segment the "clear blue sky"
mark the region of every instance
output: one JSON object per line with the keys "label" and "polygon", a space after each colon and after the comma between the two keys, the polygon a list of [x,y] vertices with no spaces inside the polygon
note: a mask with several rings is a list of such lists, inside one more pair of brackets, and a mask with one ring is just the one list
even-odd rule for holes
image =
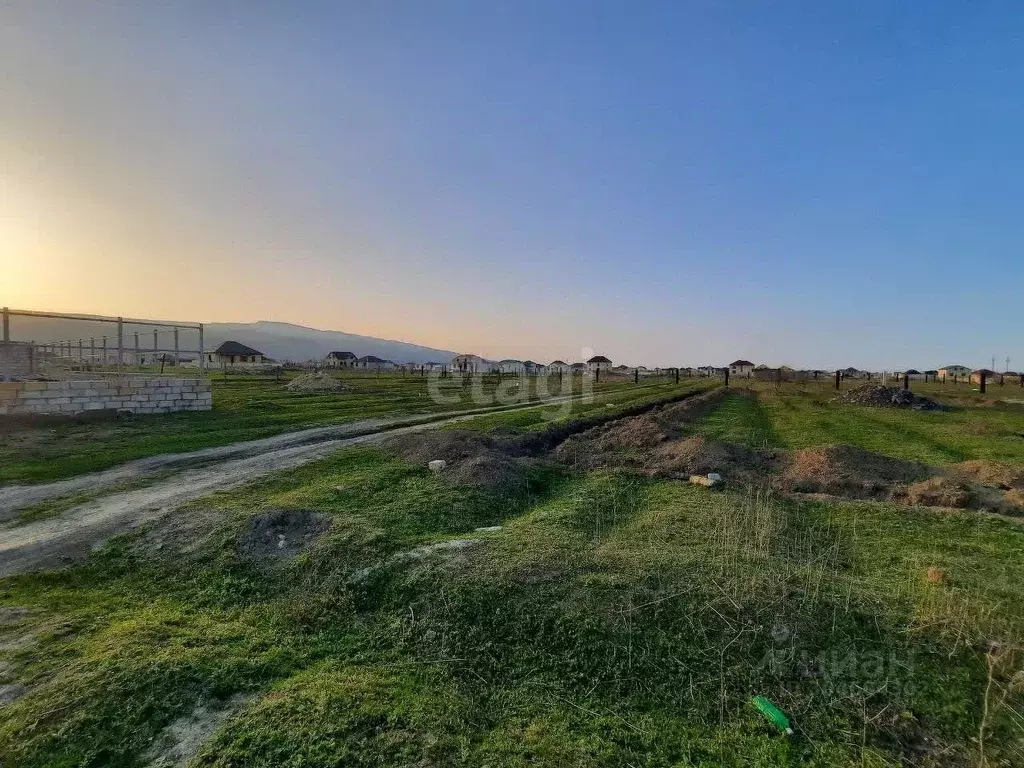
{"label": "clear blue sky", "polygon": [[391,337],[494,356],[577,359],[585,346],[623,362],[653,365],[725,363],[737,357],[803,366],[932,367],[951,363],[1024,366],[1024,98],[1024,13],[1019,3],[775,2],[217,2],[107,3],[10,0],[0,11],[0,64],[7,94],[0,102],[0,149],[8,208],[4,259],[9,304],[217,321],[273,319]]}

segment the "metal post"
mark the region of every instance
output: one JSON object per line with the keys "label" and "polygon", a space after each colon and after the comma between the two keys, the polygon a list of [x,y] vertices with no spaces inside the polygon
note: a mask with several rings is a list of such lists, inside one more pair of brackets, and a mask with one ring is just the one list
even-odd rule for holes
{"label": "metal post", "polygon": [[727,366],[724,370],[724,386],[727,387],[729,386],[730,369]]}
{"label": "metal post", "polygon": [[980,374],[980,393],[984,394],[986,391],[986,385],[987,373],[983,371]]}
{"label": "metal post", "polygon": [[102,362],[103,366],[106,366],[108,360],[107,357],[107,336],[102,336]]}
{"label": "metal post", "polygon": [[95,338],[90,338],[90,367],[95,361]]}
{"label": "metal post", "polygon": [[158,331],[154,327],[153,334],[153,341],[154,363],[159,350],[158,347]]}
{"label": "metal post", "polygon": [[903,389],[905,390],[909,390],[909,375],[906,373],[904,373],[903,380]]}
{"label": "metal post", "polygon": [[117,358],[118,374],[122,374],[123,364],[123,319],[119,316],[117,319]]}
{"label": "metal post", "polygon": [[178,368],[179,362],[179,330],[176,326],[173,331],[174,345],[174,366]]}
{"label": "metal post", "polygon": [[838,390],[841,388],[841,374],[840,370],[835,370],[835,389]]}
{"label": "metal post", "polygon": [[136,367],[140,366],[140,346],[139,333],[137,330],[134,334],[134,363]]}
{"label": "metal post", "polygon": [[199,369],[201,374],[205,372],[206,368],[205,363],[204,334],[204,328],[203,324],[199,324]]}
{"label": "metal post", "polygon": [[78,359],[79,365],[80,367],[84,359],[83,346],[83,340],[79,338],[78,345]]}

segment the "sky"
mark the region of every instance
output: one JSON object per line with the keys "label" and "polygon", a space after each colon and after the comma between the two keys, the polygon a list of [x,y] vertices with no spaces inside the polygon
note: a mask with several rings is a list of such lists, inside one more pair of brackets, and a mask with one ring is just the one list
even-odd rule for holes
{"label": "sky", "polygon": [[736,358],[806,367],[932,368],[952,364],[1024,367],[1024,151],[1024,16],[1016,2],[755,2],[744,0],[649,2],[452,0],[349,2],[2,0],[0,4],[0,303],[14,307],[207,322],[273,320],[409,341],[498,358],[577,359],[585,348],[631,365],[723,365]]}

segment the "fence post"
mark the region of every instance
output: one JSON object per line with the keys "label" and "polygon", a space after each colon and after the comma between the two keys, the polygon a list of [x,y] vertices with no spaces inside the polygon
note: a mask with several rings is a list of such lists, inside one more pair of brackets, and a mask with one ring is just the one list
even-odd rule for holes
{"label": "fence post", "polygon": [[90,367],[95,361],[95,355],[96,357],[95,351],[96,347],[95,346],[95,338],[90,338]]}
{"label": "fence post", "polygon": [[904,373],[903,380],[903,389],[905,390],[909,390],[909,375],[906,373]]}
{"label": "fence post", "polygon": [[140,367],[140,348],[139,333],[137,330],[134,334],[134,362],[135,366]]}
{"label": "fence post", "polygon": [[6,374],[7,368],[7,362],[10,358],[10,311],[7,307],[3,307],[3,353],[4,371]]}
{"label": "fence post", "polygon": [[79,339],[78,344],[78,358],[79,366],[81,367],[84,358],[84,354],[83,350],[84,348],[83,343],[83,339]]}
{"label": "fence post", "polygon": [[102,358],[104,367],[108,362],[107,357],[107,336],[102,336],[102,353],[103,357]]}
{"label": "fence post", "polygon": [[986,391],[986,386],[987,372],[980,372],[980,393],[984,394]]}
{"label": "fence post", "polygon": [[675,368],[675,384],[679,385],[679,376],[680,378],[679,367]]}
{"label": "fence post", "polygon": [[199,323],[199,369],[201,374],[205,372],[206,368],[205,363],[204,333],[204,325]]}
{"label": "fence post", "polygon": [[117,358],[118,374],[121,375],[123,368],[123,318],[119,316],[117,319],[117,346],[118,344]]}
{"label": "fence post", "polygon": [[724,370],[724,386],[727,387],[729,386],[730,369],[727,366]]}
{"label": "fence post", "polygon": [[179,365],[179,330],[176,326],[173,330],[174,346],[174,366],[177,368]]}
{"label": "fence post", "polygon": [[159,351],[158,348],[158,332],[156,328],[154,328],[153,333],[153,342],[154,362]]}
{"label": "fence post", "polygon": [[835,389],[838,390],[841,388],[841,372],[837,369],[835,372]]}
{"label": "fence post", "polygon": [[638,384],[638,377],[639,373],[638,372],[638,368],[634,368],[634,384]]}

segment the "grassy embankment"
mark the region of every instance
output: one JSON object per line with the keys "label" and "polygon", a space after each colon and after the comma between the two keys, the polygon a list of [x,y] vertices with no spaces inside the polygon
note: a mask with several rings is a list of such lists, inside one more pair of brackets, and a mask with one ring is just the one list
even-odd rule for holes
{"label": "grassy embankment", "polygon": [[[428,379],[419,376],[338,374],[351,389],[345,393],[309,394],[288,392],[283,387],[289,378],[213,375],[214,408],[211,412],[140,416],[130,421],[19,427],[0,433],[0,483],[46,481],[104,469],[129,460],[165,453],[180,452],[260,438],[308,427],[343,424],[366,419],[394,418],[412,414],[443,413],[517,401],[510,393],[511,377],[486,376],[483,389],[484,403],[474,402],[472,387],[463,387],[457,378],[441,380],[441,391],[450,402],[438,402],[431,396]],[[667,391],[675,386],[668,378],[642,381],[638,387],[624,379],[604,380],[593,387],[600,397],[612,392]],[[521,401],[537,399],[538,380],[523,379]],[[580,393],[581,378],[567,376],[565,393]],[[559,380],[553,378],[541,392],[563,393]],[[505,394],[503,402],[493,399],[497,390]]]}
{"label": "grassy embankment", "polygon": [[[496,766],[923,766],[1020,764],[1023,702],[1020,683],[1024,549],[1019,527],[988,517],[878,504],[795,501],[736,490],[719,494],[682,483],[617,474],[576,474],[543,465],[531,468],[528,492],[513,496],[450,486],[424,469],[365,447],[198,502],[177,517],[187,529],[159,528],[120,540],[75,570],[0,581],[0,604],[31,609],[1,628],[8,680],[28,688],[0,725],[0,762],[18,765],[136,765],[163,727],[203,706],[210,712],[240,693],[245,698],[199,749],[195,766],[437,765]],[[330,531],[295,561],[271,564],[245,558],[236,543],[254,514],[278,508],[320,511],[334,520]],[[737,394],[706,419],[697,431],[754,442],[814,439],[783,404],[758,404]],[[789,740],[771,732],[747,704],[752,694],[768,695],[791,715],[797,734]],[[399,554],[454,537],[480,540],[464,549]],[[508,413],[509,425],[487,416],[488,427],[524,431],[534,426]],[[474,533],[475,527],[504,524],[498,533]]]}

